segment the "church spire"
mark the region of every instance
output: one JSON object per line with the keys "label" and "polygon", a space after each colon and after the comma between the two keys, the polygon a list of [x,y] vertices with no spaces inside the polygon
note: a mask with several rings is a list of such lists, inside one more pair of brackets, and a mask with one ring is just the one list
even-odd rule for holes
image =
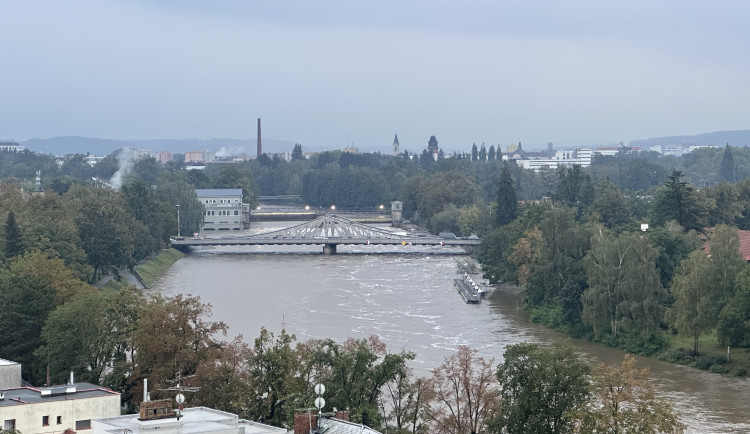
{"label": "church spire", "polygon": [[393,143],[394,155],[398,155],[399,153],[399,147],[400,147],[397,134],[395,134],[394,142]]}

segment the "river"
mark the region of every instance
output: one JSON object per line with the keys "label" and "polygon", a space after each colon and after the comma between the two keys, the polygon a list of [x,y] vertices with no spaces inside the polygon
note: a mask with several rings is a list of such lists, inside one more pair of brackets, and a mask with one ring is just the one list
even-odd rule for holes
{"label": "river", "polygon": [[[467,305],[452,286],[461,249],[449,247],[385,246],[339,246],[337,255],[323,256],[321,246],[300,246],[278,247],[245,246],[239,247],[204,248],[178,261],[151,288],[166,294],[193,294],[213,306],[213,318],[229,324],[231,337],[241,333],[250,344],[263,326],[276,333],[283,327],[300,341],[312,338],[332,338],[342,343],[347,337],[362,338],[375,334],[381,337],[391,352],[406,350],[417,353],[413,366],[416,375],[426,376],[461,344],[477,349],[480,356],[500,362],[506,346],[522,342],[548,343],[566,336],[529,322],[518,306],[521,296],[515,288],[498,288],[480,305]],[[750,379],[731,378],[638,356],[638,366],[650,368],[660,396],[672,399],[691,433],[750,433]],[[572,340],[581,356],[590,362],[621,363],[622,351],[580,340]],[[283,223],[265,223],[249,232],[254,233],[282,227]]]}

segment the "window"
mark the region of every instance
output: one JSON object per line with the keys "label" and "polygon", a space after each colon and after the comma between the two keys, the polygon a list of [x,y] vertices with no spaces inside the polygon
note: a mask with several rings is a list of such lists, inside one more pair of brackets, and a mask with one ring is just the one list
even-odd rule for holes
{"label": "window", "polygon": [[16,427],[15,420],[16,419],[9,419],[4,421],[4,429],[7,430],[15,430],[15,425]]}
{"label": "window", "polygon": [[236,216],[240,214],[239,213],[236,209],[234,212],[235,217]]}
{"label": "window", "polygon": [[43,426],[48,426],[49,424],[49,416],[47,415],[45,416],[43,416],[43,418],[42,422]]}
{"label": "window", "polygon": [[57,416],[56,423],[59,424],[57,425],[62,424],[62,418],[61,416]]}
{"label": "window", "polygon": [[91,420],[89,419],[87,420],[80,420],[76,421],[75,428],[77,430],[90,429],[91,427]]}

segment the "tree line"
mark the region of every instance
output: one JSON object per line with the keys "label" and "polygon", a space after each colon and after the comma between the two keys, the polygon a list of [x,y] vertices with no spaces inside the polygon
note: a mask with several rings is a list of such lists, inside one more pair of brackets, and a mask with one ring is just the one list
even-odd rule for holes
{"label": "tree line", "polygon": [[[718,343],[725,346],[748,347],[750,313],[747,309],[750,269],[739,251],[739,229],[748,230],[747,219],[750,215],[750,183],[747,179],[733,184],[725,182],[709,188],[697,189],[685,181],[681,171],[673,170],[661,187],[649,195],[624,193],[608,180],[594,181],[579,165],[558,170],[559,183],[549,200],[521,207],[515,214],[498,212],[498,226],[484,239],[479,257],[488,278],[495,282],[508,282],[525,287],[525,302],[532,319],[579,336],[617,346],[636,353],[653,354],[668,346],[664,336],[675,334],[693,339],[692,357],[699,356],[698,342],[701,336],[715,334]],[[510,175],[504,172],[498,185],[498,209],[516,209],[512,186],[502,180]],[[713,366],[711,370],[724,371],[723,366]],[[717,359],[716,364],[723,365],[727,360]],[[735,375],[745,375],[739,369]]]}

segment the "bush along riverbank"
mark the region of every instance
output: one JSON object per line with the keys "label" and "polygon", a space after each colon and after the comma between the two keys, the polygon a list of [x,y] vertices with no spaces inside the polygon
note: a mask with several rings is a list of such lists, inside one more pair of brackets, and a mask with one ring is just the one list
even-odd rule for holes
{"label": "bush along riverbank", "polygon": [[581,338],[632,353],[647,357],[655,357],[663,361],[693,367],[711,372],[737,377],[747,376],[750,371],[750,348],[729,348],[719,344],[715,333],[702,335],[699,340],[699,354],[695,358],[693,354],[693,339],[677,335],[667,330],[663,330],[658,334],[646,339],[625,335],[615,337],[608,335],[600,339],[595,339],[591,332],[582,328],[573,328],[565,323],[560,307],[546,305],[525,310],[531,321],[564,333],[576,338]]}

